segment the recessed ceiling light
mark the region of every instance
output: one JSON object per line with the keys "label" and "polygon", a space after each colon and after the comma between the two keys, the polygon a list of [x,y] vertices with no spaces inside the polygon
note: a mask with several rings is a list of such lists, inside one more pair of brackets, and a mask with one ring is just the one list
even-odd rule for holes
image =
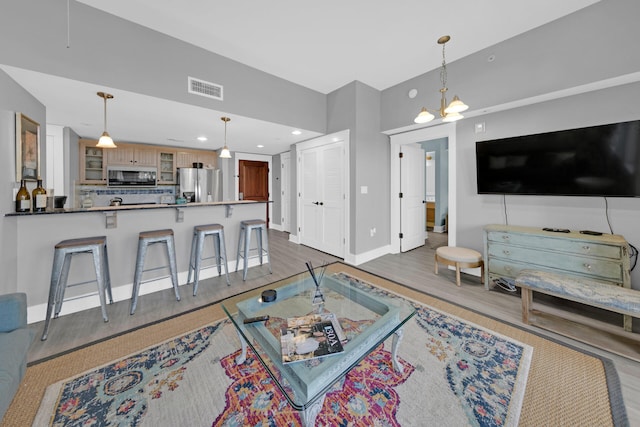
{"label": "recessed ceiling light", "polygon": [[291,132],[293,135],[300,135],[302,132],[299,130],[295,130]]}
{"label": "recessed ceiling light", "polygon": [[256,146],[258,147],[256,148],[264,148],[264,145],[260,144]]}
{"label": "recessed ceiling light", "polygon": [[197,136],[197,140],[202,142],[207,141],[207,137],[203,136],[199,136],[198,138]]}

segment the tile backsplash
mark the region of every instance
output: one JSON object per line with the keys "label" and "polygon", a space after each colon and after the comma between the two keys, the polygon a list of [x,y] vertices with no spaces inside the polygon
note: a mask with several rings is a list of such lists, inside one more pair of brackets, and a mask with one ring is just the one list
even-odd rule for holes
{"label": "tile backsplash", "polygon": [[112,188],[101,186],[84,186],[76,186],[75,207],[82,207],[82,202],[86,197],[90,197],[93,201],[93,206],[109,206],[111,199],[118,197],[122,198],[122,203],[128,204],[135,203],[143,204],[148,203],[174,203],[175,199],[175,186],[160,186],[153,188]]}

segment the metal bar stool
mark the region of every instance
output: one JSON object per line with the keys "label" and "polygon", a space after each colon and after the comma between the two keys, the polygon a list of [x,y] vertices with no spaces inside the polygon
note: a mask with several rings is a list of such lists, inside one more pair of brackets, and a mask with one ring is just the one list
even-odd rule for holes
{"label": "metal bar stool", "polygon": [[236,258],[236,272],[238,269],[239,261],[242,256],[244,262],[243,273],[243,280],[246,280],[250,247],[251,232],[255,231],[256,234],[257,250],[261,266],[263,263],[263,255],[266,255],[267,261],[269,268],[269,273],[272,273],[269,251],[268,240],[268,234],[265,221],[256,219],[257,220],[249,220],[241,221],[238,245],[238,250]]}
{"label": "metal bar stool", "polygon": [[[66,240],[59,242],[55,247],[46,317],[42,341],[47,339],[52,312],[56,319],[61,310],[66,288],[96,282],[104,321],[108,322],[105,294],[109,297],[109,303],[113,303],[109,270],[106,236],[99,236]],[[67,285],[72,256],[82,253],[92,253],[96,279]]]}
{"label": "metal bar stool", "polygon": [[164,229],[150,231],[140,232],[138,244],[136,264],[132,294],[130,315],[133,315],[135,311],[140,287],[141,283],[145,283],[165,278],[170,276],[157,277],[143,281],[142,278],[144,272],[167,268],[167,265],[152,268],[145,270],[144,265],[147,249],[151,245],[161,243],[165,245],[169,262],[170,275],[175,293],[177,301],[181,301],[178,288],[177,268],[174,239],[174,234],[172,229]]}
{"label": "metal bar stool", "polygon": [[[213,265],[202,267],[201,261],[216,258],[216,265],[219,277],[221,274],[221,269],[222,261],[224,261],[226,279],[227,285],[230,285],[224,233],[224,227],[219,224],[211,224],[207,225],[194,226],[187,283],[191,282],[192,272],[194,279],[193,296],[196,296],[199,280],[199,273],[202,268],[215,267]],[[205,240],[207,236],[213,236],[214,249],[215,255],[211,257],[202,258]]]}

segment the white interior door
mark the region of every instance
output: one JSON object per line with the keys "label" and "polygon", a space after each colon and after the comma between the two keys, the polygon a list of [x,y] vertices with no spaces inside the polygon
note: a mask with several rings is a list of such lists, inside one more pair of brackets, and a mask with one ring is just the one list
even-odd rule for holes
{"label": "white interior door", "polygon": [[290,153],[286,152],[281,155],[281,221],[282,231],[286,232],[290,232],[291,218],[291,214],[290,179]]}
{"label": "white interior door", "polygon": [[322,196],[319,206],[323,220],[323,251],[340,257],[344,257],[343,221],[344,215],[344,194],[343,145],[342,141],[323,147],[322,148]]}
{"label": "white interior door", "polygon": [[424,245],[426,236],[425,186],[425,152],[418,144],[408,144],[401,147],[402,156],[400,160],[400,188],[402,195],[400,199],[400,215],[401,221],[400,228],[401,238],[400,249],[402,253]]}
{"label": "white interior door", "polygon": [[300,170],[302,174],[302,181],[300,198],[302,213],[301,217],[300,238],[301,243],[342,258],[344,257],[344,217],[345,211],[344,166],[344,142],[337,142],[318,147],[302,150],[300,154]]}

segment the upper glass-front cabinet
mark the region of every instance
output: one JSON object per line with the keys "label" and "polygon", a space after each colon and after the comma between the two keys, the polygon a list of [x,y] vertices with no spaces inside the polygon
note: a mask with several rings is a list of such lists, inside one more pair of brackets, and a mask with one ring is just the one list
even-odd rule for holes
{"label": "upper glass-front cabinet", "polygon": [[176,152],[172,151],[158,150],[158,162],[159,184],[176,184]]}
{"label": "upper glass-front cabinet", "polygon": [[103,149],[96,147],[97,141],[95,140],[79,140],[79,156],[80,164],[79,179],[81,183],[90,184],[102,184],[106,183],[106,167]]}

